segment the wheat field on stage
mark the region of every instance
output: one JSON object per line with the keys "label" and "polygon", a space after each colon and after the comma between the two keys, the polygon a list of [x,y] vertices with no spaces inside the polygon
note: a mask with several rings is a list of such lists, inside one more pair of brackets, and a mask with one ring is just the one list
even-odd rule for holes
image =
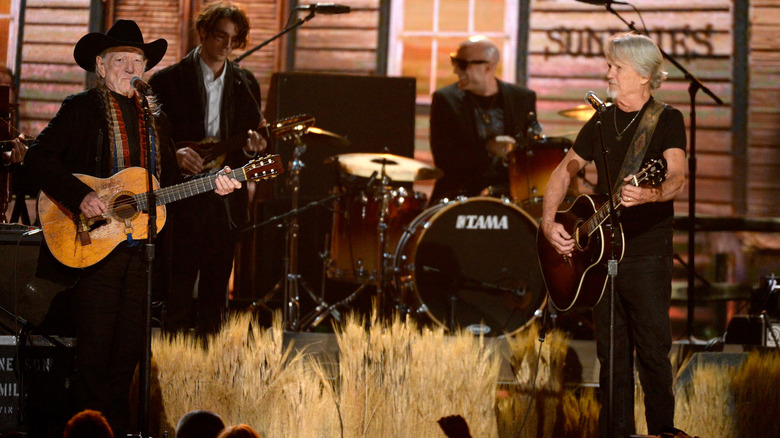
{"label": "wheat field on stage", "polygon": [[[597,437],[599,403],[593,388],[564,386],[563,372],[569,340],[559,331],[548,332],[539,357],[539,339],[535,324],[507,339],[509,356],[502,359],[492,343],[464,332],[451,335],[396,318],[383,324],[375,318],[350,317],[334,328],[339,357],[327,359],[284,344],[281,320],[277,318],[270,328],[261,326],[249,313],[231,316],[221,332],[204,342],[185,335],[157,335],[152,342],[153,358],[150,427],[152,435],[164,436],[166,430],[172,435],[179,417],[193,409],[206,409],[218,413],[227,424],[249,424],[265,438],[328,437],[446,437],[436,420],[455,415],[463,416],[473,437]],[[676,388],[676,427],[696,436],[740,437],[780,435],[777,414],[766,411],[780,405],[780,354],[774,353],[751,353],[739,367],[702,363],[693,368],[691,383]],[[509,360],[515,380],[509,384],[499,379],[499,360]],[[645,430],[641,390],[637,389],[637,432]]]}

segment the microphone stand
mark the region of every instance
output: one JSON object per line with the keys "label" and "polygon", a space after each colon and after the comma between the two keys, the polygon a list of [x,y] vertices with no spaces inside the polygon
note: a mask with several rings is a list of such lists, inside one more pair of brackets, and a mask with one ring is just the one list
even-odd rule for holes
{"label": "microphone stand", "polygon": [[[695,194],[696,156],[696,112],[695,107],[696,101],[695,97],[699,89],[708,95],[719,105],[723,105],[723,101],[673,58],[659,47],[662,56],[683,73],[686,80],[690,82],[688,90],[690,98],[690,142],[688,158],[689,172],[689,189],[688,212],[689,216],[688,231],[688,253],[687,306],[687,331],[690,342],[694,340],[693,333],[693,326],[695,303],[694,272],[695,266],[694,262],[695,254],[694,246],[695,226],[695,208],[696,198]],[[612,9],[611,2],[607,2],[606,9],[617,17],[632,30],[640,34],[633,22],[629,22],[620,16],[618,12]]]}
{"label": "microphone stand", "polygon": [[614,434],[614,330],[615,282],[618,273],[618,262],[616,256],[616,230],[619,225],[619,219],[616,213],[613,189],[607,158],[609,151],[605,146],[603,135],[603,127],[602,112],[596,107],[598,116],[597,122],[602,155],[603,163],[607,185],[607,194],[609,198],[610,242],[610,254],[607,264],[607,271],[610,285],[609,302],[609,343],[608,366],[608,432],[607,437],[612,438]]}
{"label": "microphone stand", "polygon": [[[233,62],[238,63],[245,58],[285,34],[301,26],[306,22],[314,18],[316,12],[313,8],[306,17],[297,19],[293,24],[288,25],[277,34],[255,46],[233,60]],[[294,13],[299,8],[295,8],[292,12]]]}
{"label": "microphone stand", "polygon": [[154,191],[154,173],[155,169],[153,150],[160,145],[153,145],[151,132],[152,122],[152,115],[146,97],[143,93],[139,93],[141,100],[147,145],[147,194],[148,228],[145,247],[147,282],[147,292],[144,312],[145,318],[144,347],[142,358],[142,363],[139,369],[139,383],[141,387],[139,391],[139,437],[149,437],[149,411],[150,389],[151,355],[151,313],[153,282],[153,264],[155,256],[155,242],[157,231],[156,227],[157,213],[156,197]]}

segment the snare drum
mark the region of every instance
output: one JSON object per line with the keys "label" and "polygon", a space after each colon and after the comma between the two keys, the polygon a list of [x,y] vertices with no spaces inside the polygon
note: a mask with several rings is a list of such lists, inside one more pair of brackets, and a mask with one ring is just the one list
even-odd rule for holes
{"label": "snare drum", "polygon": [[[354,283],[361,283],[369,279],[374,284],[379,261],[378,252],[379,216],[382,203],[382,195],[380,190],[373,190],[368,193],[364,191],[344,194],[335,205],[333,219],[330,253],[331,258],[328,266],[327,275],[328,279]],[[423,210],[426,203],[426,196],[422,193],[416,192],[410,193],[404,188],[393,189],[388,187],[388,207],[385,219],[387,234],[387,252],[393,254],[405,227]]]}
{"label": "snare drum", "polygon": [[433,206],[414,219],[401,238],[394,258],[395,280],[403,301],[415,316],[424,317],[446,328],[461,327],[473,333],[494,336],[514,333],[531,322],[535,311],[543,306],[547,297],[536,250],[537,222],[520,208],[508,202],[492,198],[476,197]]}

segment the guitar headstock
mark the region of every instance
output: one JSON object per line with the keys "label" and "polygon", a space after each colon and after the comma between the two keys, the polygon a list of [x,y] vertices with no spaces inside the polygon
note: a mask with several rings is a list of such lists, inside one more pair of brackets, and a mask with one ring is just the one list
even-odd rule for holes
{"label": "guitar headstock", "polygon": [[648,185],[654,187],[660,185],[665,180],[667,175],[666,160],[662,158],[660,159],[652,159],[647,161],[640,172],[636,175],[638,182],[644,185]]}
{"label": "guitar headstock", "polygon": [[269,127],[270,131],[275,137],[287,140],[291,138],[305,134],[309,128],[313,126],[315,122],[314,116],[304,114],[281,119],[275,122]]}
{"label": "guitar headstock", "polygon": [[265,156],[254,159],[247,164],[242,168],[246,176],[246,181],[259,181],[272,178],[280,174],[284,173],[284,167],[280,155],[276,154],[270,154]]}

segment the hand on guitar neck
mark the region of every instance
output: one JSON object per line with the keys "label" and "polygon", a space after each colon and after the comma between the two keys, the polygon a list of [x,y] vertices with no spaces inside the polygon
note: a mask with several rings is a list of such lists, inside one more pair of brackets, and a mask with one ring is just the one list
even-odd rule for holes
{"label": "hand on guitar neck", "polygon": [[22,134],[12,140],[3,141],[2,150],[2,160],[3,164],[11,164],[20,163],[24,160],[28,147],[28,139]]}

